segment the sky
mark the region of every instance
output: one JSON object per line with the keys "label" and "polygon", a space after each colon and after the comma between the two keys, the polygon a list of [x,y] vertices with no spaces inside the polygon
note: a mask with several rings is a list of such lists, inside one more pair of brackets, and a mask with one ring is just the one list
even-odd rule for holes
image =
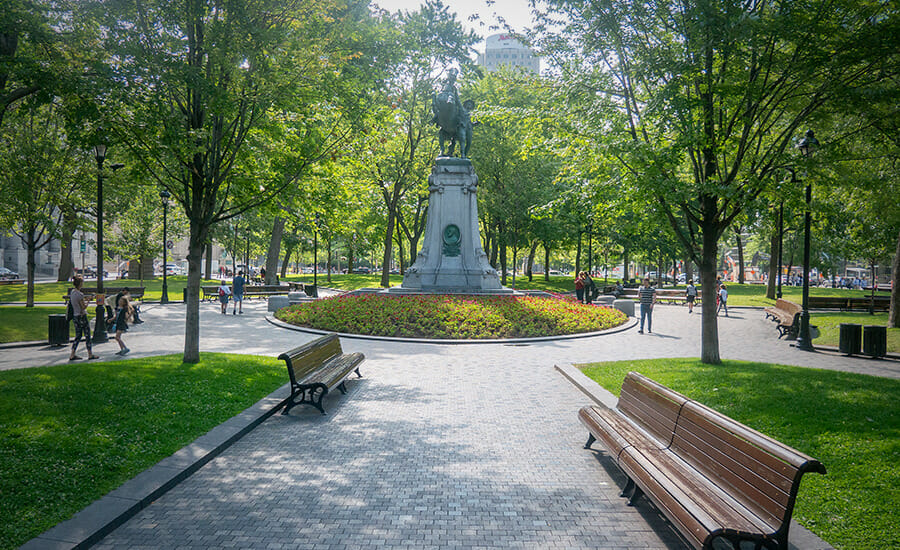
{"label": "sky", "polygon": [[[443,4],[448,7],[450,11],[457,13],[457,18],[465,27],[474,31],[482,37],[482,42],[475,47],[480,53],[484,52],[484,38],[490,35],[503,32],[503,28],[490,28],[498,25],[496,15],[503,17],[508,25],[512,26],[515,31],[520,31],[532,24],[531,11],[527,0],[443,0]],[[376,4],[383,9],[392,12],[400,10],[415,11],[422,2],[419,0],[372,0],[372,4]],[[470,21],[472,15],[477,15],[480,20]]]}

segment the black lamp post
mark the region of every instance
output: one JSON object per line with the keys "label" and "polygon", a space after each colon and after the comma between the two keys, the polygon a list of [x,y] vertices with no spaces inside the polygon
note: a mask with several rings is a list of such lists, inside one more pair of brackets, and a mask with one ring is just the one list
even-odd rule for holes
{"label": "black lamp post", "polygon": [[317,261],[317,236],[320,225],[320,214],[316,211],[314,222],[314,286],[317,290],[317,268],[318,270]]}
{"label": "black lamp post", "polygon": [[168,304],[169,300],[167,288],[167,247],[168,243],[167,238],[167,212],[168,200],[171,195],[166,189],[162,189],[159,195],[162,200],[164,218],[163,219],[163,278],[162,293],[160,301],[160,304]]}
{"label": "black lamp post", "polygon": [[592,270],[593,265],[592,258],[592,238],[593,220],[590,220],[587,226],[588,236],[588,273],[593,279]]}
{"label": "black lamp post", "polygon": [[[800,316],[800,327],[796,347],[805,351],[815,351],[811,342],[809,320],[809,278],[810,264],[811,196],[811,184],[807,178],[805,194],[806,206],[804,220],[804,239],[802,309]],[[807,159],[815,150],[819,144],[812,130],[808,130],[798,146],[802,155]]]}
{"label": "black lamp post", "polygon": [[[783,202],[785,201],[782,200],[779,207],[778,229],[779,240],[777,262],[778,262],[777,285],[777,298],[781,299],[782,297],[783,248]],[[792,172],[792,182],[794,180]]]}
{"label": "black lamp post", "polygon": [[[96,232],[97,274],[97,294],[103,294],[103,202],[102,185],[103,181],[102,170],[108,146],[102,142],[95,145],[94,149],[97,166],[97,228]],[[97,303],[93,339],[93,343],[104,343],[108,341],[105,319],[105,302]]]}

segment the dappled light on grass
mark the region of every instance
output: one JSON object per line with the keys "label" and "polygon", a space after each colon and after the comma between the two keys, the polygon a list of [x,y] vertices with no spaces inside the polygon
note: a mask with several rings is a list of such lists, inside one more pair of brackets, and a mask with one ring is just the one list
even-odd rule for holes
{"label": "dappled light on grass", "polygon": [[335,332],[383,336],[449,339],[481,339],[535,337],[593,332],[618,326],[626,321],[625,315],[611,308],[582,305],[569,298],[558,297],[548,298],[500,296],[438,295],[388,296],[371,294],[358,296],[341,296],[293,306],[277,311],[276,318],[291,324]]}
{"label": "dappled light on grass", "polygon": [[706,365],[695,359],[661,359],[600,363],[583,366],[585,374],[617,395],[627,371],[634,370],[820,460],[827,467],[828,475],[803,477],[794,515],[796,520],[838,548],[899,548],[900,540],[896,527],[900,522],[900,402],[900,381],[850,373],[761,363],[725,361],[720,365]]}

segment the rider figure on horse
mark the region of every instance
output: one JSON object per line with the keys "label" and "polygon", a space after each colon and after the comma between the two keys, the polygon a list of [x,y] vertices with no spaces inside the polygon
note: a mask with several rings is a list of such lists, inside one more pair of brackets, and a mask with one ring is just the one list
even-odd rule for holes
{"label": "rider figure on horse", "polygon": [[452,157],[456,145],[459,144],[459,153],[462,158],[467,158],[472,136],[472,124],[470,116],[470,112],[475,103],[468,99],[464,104],[460,102],[456,82],[458,72],[457,68],[451,68],[440,93],[436,94],[433,99],[432,108],[434,115],[432,121],[440,127],[439,134],[439,140],[442,157],[444,153],[444,143],[446,139],[450,139],[449,153]]}

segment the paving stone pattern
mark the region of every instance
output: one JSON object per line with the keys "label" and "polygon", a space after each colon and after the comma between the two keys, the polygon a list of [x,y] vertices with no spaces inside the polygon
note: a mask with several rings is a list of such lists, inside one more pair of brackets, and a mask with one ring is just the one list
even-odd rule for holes
{"label": "paving stone pattern", "polygon": [[365,378],[348,382],[349,394],[329,396],[326,417],[311,409],[295,408],[289,416],[276,415],[203,469],[104,539],[96,548],[305,548],[328,549],[382,548],[681,548],[681,541],[647,503],[630,509],[619,495],[621,478],[605,455],[582,449],[586,435],[574,413],[588,400],[540,358],[528,360],[518,347],[498,346],[487,354],[495,361],[511,349],[519,351],[517,365],[473,361],[473,346],[404,346],[400,353],[366,345],[369,357],[361,369]]}

